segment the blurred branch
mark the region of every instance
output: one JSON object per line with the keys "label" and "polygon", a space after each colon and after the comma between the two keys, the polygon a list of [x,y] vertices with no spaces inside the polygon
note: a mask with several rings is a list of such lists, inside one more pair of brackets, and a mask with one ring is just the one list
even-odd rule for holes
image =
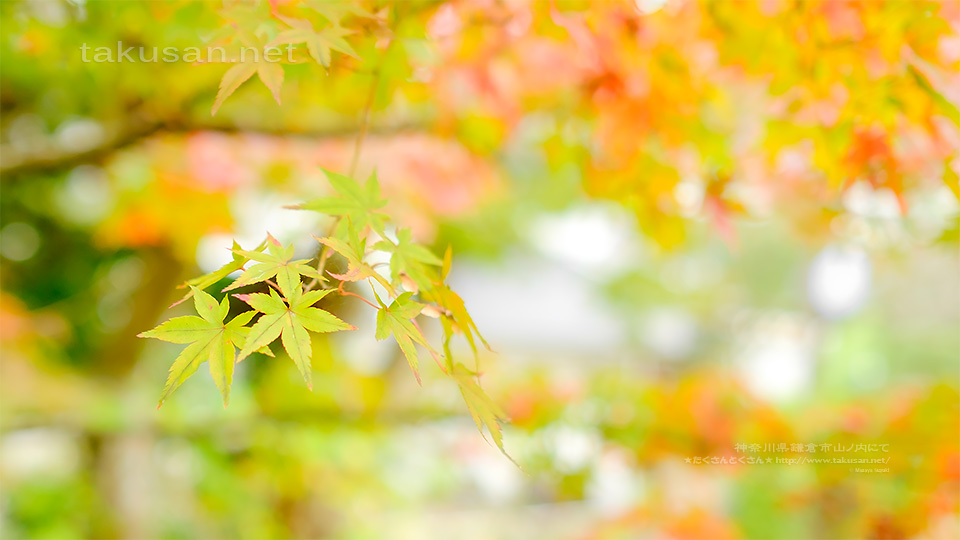
{"label": "blurred branch", "polygon": [[6,181],[25,174],[51,172],[71,168],[81,164],[98,162],[115,152],[159,133],[182,134],[199,131],[213,131],[227,133],[244,133],[277,136],[313,137],[319,138],[352,136],[370,131],[379,135],[387,135],[423,129],[426,124],[422,122],[401,122],[393,125],[381,126],[372,131],[364,125],[347,124],[312,130],[296,130],[253,127],[249,128],[223,124],[207,123],[195,119],[185,120],[150,120],[136,114],[130,114],[126,123],[107,129],[108,135],[101,144],[91,148],[80,150],[61,149],[48,145],[28,153],[20,152],[9,145],[0,145],[0,173]]}
{"label": "blurred branch", "polygon": [[59,149],[51,143],[27,152],[21,152],[7,144],[0,147],[0,173],[6,178],[24,173],[36,173],[49,172],[72,167],[84,163],[97,161],[109,154],[154,134],[162,128],[163,124],[159,122],[151,122],[133,114],[131,120],[125,124],[106,130],[110,133],[101,144],[94,147],[80,150],[68,149]]}

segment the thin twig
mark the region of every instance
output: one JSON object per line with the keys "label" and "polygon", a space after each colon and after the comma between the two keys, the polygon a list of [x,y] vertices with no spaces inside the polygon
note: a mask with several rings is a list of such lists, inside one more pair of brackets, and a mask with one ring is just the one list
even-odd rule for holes
{"label": "thin twig", "polygon": [[346,296],[352,296],[358,298],[375,309],[379,309],[378,307],[362,296],[358,294],[348,291],[343,290],[342,287],[338,287],[338,291],[341,295]]}
{"label": "thin twig", "polygon": [[[348,174],[351,178],[355,175],[362,147],[369,129],[369,123],[370,116],[380,79],[381,71],[379,65],[374,71],[363,112],[360,129],[354,149]],[[317,267],[318,273],[322,275],[331,252],[330,248],[326,245],[322,246]],[[333,236],[342,218],[338,215],[330,225],[327,232],[326,237]],[[315,277],[306,287],[307,291],[313,289],[320,281]]]}

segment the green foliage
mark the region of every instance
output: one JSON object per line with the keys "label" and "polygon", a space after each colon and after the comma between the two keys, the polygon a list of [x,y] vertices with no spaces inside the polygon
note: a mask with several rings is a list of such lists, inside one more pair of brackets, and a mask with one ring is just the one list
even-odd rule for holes
{"label": "green foliage", "polygon": [[249,331],[248,338],[240,352],[239,361],[261,348],[267,346],[279,337],[286,352],[295,363],[311,390],[312,384],[310,359],[312,354],[311,341],[308,330],[319,333],[333,332],[341,330],[356,329],[327,312],[312,306],[332,290],[312,290],[303,295],[299,280],[292,289],[285,290],[286,298],[282,298],[272,289],[269,295],[260,293],[236,296],[247,303],[262,315]]}
{"label": "green foliage", "polygon": [[351,222],[348,220],[340,223],[344,226],[338,227],[338,233],[348,235],[349,240],[344,240],[338,237],[330,237],[317,239],[320,243],[344,257],[348,263],[347,272],[340,274],[328,273],[335,278],[347,282],[354,282],[366,280],[372,278],[385,288],[392,295],[396,295],[396,291],[391,284],[387,281],[369,264],[363,260],[366,249],[366,240],[360,238],[355,228],[351,226]]}
{"label": "green foliage", "polygon": [[[258,351],[272,356],[269,346],[279,340],[286,353],[296,364],[308,387],[312,389],[312,349],[310,333],[329,333],[356,328],[315,305],[329,295],[363,297],[344,288],[347,283],[367,283],[378,304],[363,300],[378,311],[375,336],[379,341],[392,336],[409,364],[418,383],[422,385],[417,347],[427,349],[443,372],[455,381],[479,430],[487,429],[498,448],[504,451],[499,423],[506,418],[502,410],[485,394],[476,379],[479,375],[453,360],[449,344],[455,333],[462,333],[476,354],[476,337],[483,341],[461,298],[444,283],[451,266],[452,253],[449,247],[442,261],[425,246],[415,242],[409,229],[396,229],[396,242],[387,239],[388,216],[378,210],[385,206],[375,177],[371,177],[363,188],[349,177],[327,171],[327,176],[338,195],[319,199],[294,207],[320,212],[333,217],[332,235],[318,239],[320,251],[316,268],[306,259],[294,260],[294,246],[284,246],[270,235],[255,250],[244,250],[234,243],[233,260],[216,271],[187,282],[192,297],[199,316],[175,317],[140,335],[188,345],[175,361],[161,399],[161,403],[206,360],[226,406],[235,363]],[[220,303],[203,290],[242,268],[242,272],[223,292],[266,282],[270,293],[234,294],[252,308],[224,323],[230,307],[226,296]],[[416,320],[420,315],[440,315],[444,336],[442,355],[431,346]],[[390,281],[380,274],[370,261],[374,252],[390,253]],[[324,269],[333,252],[347,260],[347,270],[341,275]],[[387,293],[389,304],[376,292],[375,282]],[[324,276],[324,272],[340,283],[334,288]],[[400,286],[413,290],[399,293]]]}
{"label": "green foliage", "polygon": [[150,331],[140,333],[139,337],[153,338],[180,344],[188,344],[171,366],[168,378],[160,399],[160,405],[188,378],[195,372],[201,363],[208,360],[211,375],[223,395],[224,405],[228,405],[230,388],[236,356],[235,347],[245,343],[249,329],[244,326],[252,319],[254,312],[248,311],[225,323],[224,320],[230,310],[227,296],[219,303],[208,293],[191,286],[195,308],[200,316],[187,316],[170,319]]}
{"label": "green foliage", "polygon": [[452,375],[456,381],[473,419],[482,435],[485,426],[499,450],[504,451],[500,423],[506,419],[506,415],[503,411],[482,389],[476,380],[477,374],[469,370],[461,364],[457,364],[453,367]]}
{"label": "green foliage", "polygon": [[228,2],[228,6],[218,12],[226,23],[214,36],[214,42],[239,48],[240,55],[231,55],[229,61],[233,64],[222,77],[211,115],[215,115],[225,100],[256,73],[279,104],[281,100],[280,92],[284,79],[284,64],[294,64],[306,61],[301,48],[286,51],[282,46],[303,45],[310,58],[326,68],[330,67],[333,50],[361,61],[361,59],[345,38],[356,32],[342,26],[342,20],[346,17],[372,18],[371,14],[349,2],[302,2],[299,7],[309,7],[308,13],[319,13],[327,24],[319,29],[307,18],[281,14],[277,8],[266,1]]}
{"label": "green foliage", "polygon": [[284,247],[273,237],[269,236],[268,253],[263,253],[257,250],[247,251],[240,249],[234,249],[234,253],[257,263],[244,271],[231,285],[225,288],[224,292],[245,286],[266,281],[275,278],[281,291],[287,294],[300,284],[300,275],[322,280],[322,276],[313,268],[307,265],[308,259],[291,260],[294,254],[293,246]]}
{"label": "green foliage", "polygon": [[410,300],[413,292],[406,292],[397,297],[390,306],[384,305],[378,295],[377,300],[381,307],[377,314],[377,327],[375,337],[379,340],[385,339],[392,334],[400,347],[419,383],[421,382],[418,366],[418,359],[414,343],[418,343],[429,349],[429,345],[414,321],[424,308],[422,304]]}
{"label": "green foliage", "polygon": [[325,67],[329,67],[331,62],[331,51],[334,50],[353,57],[359,60],[360,59],[343,37],[353,32],[338,26],[332,26],[316,31],[310,21],[285,17],[281,19],[289,25],[289,29],[283,31],[267,45],[271,47],[287,44],[305,44],[310,55],[318,63]]}
{"label": "green foliage", "polygon": [[420,289],[430,289],[430,281],[424,265],[442,266],[442,262],[439,258],[423,246],[412,241],[411,231],[407,229],[399,229],[396,234],[397,238],[396,244],[388,240],[382,240],[373,246],[380,250],[391,253],[391,279],[395,282],[400,281],[402,277],[407,277]]}
{"label": "green foliage", "polygon": [[367,180],[366,185],[362,188],[353,180],[345,176],[329,171],[324,171],[329,181],[339,195],[320,198],[295,206],[295,208],[314,211],[347,219],[360,231],[369,226],[376,232],[382,236],[386,217],[380,210],[385,206],[387,201],[381,198],[379,185],[375,173]]}

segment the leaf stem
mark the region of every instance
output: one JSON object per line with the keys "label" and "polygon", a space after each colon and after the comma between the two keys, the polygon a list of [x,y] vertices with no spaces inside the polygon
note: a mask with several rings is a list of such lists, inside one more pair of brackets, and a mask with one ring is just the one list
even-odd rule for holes
{"label": "leaf stem", "polygon": [[[355,175],[361,151],[369,129],[369,121],[381,75],[381,67],[379,64],[374,71],[362,115],[360,129],[355,145],[348,174],[351,178]],[[321,250],[317,267],[318,273],[322,275],[331,252],[330,248],[324,244]],[[341,219],[338,215],[330,225],[325,236],[329,237],[334,234]],[[320,281],[315,278],[307,285],[306,290],[312,290]],[[388,49],[392,45],[392,41],[386,48]],[[387,50],[383,52],[385,56]],[[321,287],[325,286],[321,283]]]}
{"label": "leaf stem", "polygon": [[283,292],[276,283],[269,279],[263,281],[283,295]]}
{"label": "leaf stem", "polygon": [[378,307],[362,296],[358,294],[348,291],[343,290],[343,280],[338,287],[338,293],[344,296],[352,296],[360,299],[375,309],[379,309]]}

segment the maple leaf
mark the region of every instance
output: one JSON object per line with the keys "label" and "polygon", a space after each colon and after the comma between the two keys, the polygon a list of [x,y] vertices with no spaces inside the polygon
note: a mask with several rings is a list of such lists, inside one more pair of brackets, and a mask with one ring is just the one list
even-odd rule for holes
{"label": "maple leaf", "polygon": [[424,268],[424,264],[441,266],[443,262],[425,247],[412,241],[412,235],[410,229],[398,229],[396,234],[397,238],[396,244],[388,240],[382,240],[374,245],[375,249],[392,253],[390,262],[391,278],[396,282],[403,275],[408,276],[419,288],[424,289],[429,287],[431,281]]}
{"label": "maple leaf", "polygon": [[477,351],[474,335],[480,340],[486,349],[491,350],[489,345],[480,333],[478,328],[466,309],[463,299],[448,287],[444,282],[452,266],[452,250],[449,246],[445,253],[440,274],[440,279],[429,288],[425,289],[421,293],[424,299],[435,303],[446,311],[440,314],[445,336],[445,342],[448,343],[454,331],[458,330],[463,333],[476,357]]}
{"label": "maple leaf", "polygon": [[280,33],[267,45],[274,48],[279,45],[304,43],[311,57],[318,63],[325,67],[329,67],[331,62],[331,51],[335,50],[361,61],[361,59],[343,37],[354,33],[339,26],[326,27],[319,31],[315,30],[311,22],[301,19],[289,18],[280,16],[282,20],[288,24],[291,28]]}
{"label": "maple leaf", "polygon": [[434,353],[429,344],[412,320],[424,309],[424,305],[411,300],[412,292],[407,292],[400,295],[388,306],[384,305],[378,295],[376,298],[381,307],[377,313],[377,325],[375,336],[378,341],[393,335],[410,366],[418,382],[422,383],[418,369],[419,361],[414,343],[418,343]]}
{"label": "maple leaf", "polygon": [[248,251],[234,248],[234,252],[257,263],[244,271],[232,284],[222,290],[226,292],[240,287],[264,281],[276,277],[277,283],[284,295],[291,295],[294,289],[299,289],[301,283],[300,279],[301,275],[320,280],[324,280],[317,270],[307,264],[310,259],[292,260],[294,249],[292,245],[285,248],[270,235],[268,246],[269,254],[258,251]]}
{"label": "maple leaf", "polygon": [[348,265],[347,271],[342,274],[336,274],[327,270],[328,274],[341,281],[354,282],[370,278],[374,279],[392,295],[397,295],[392,285],[371,266],[362,260],[365,250],[365,240],[361,240],[351,226],[349,233],[351,238],[349,242],[336,237],[314,238],[321,243],[347,259]]}
{"label": "maple leaf", "polygon": [[[241,247],[235,240],[231,249],[233,253],[232,261],[225,264],[218,269],[202,276],[189,280],[177,288],[185,288],[190,287],[190,291],[182,298],[170,306],[170,308],[185,301],[193,296],[193,287],[203,290],[225,278],[230,274],[241,269],[250,259],[237,252]],[[252,251],[261,252],[266,246],[266,240]]]}
{"label": "maple leaf", "polygon": [[308,331],[323,333],[356,329],[328,312],[312,306],[333,290],[314,290],[303,294],[299,286],[291,290],[286,302],[272,288],[269,294],[258,293],[235,296],[263,314],[251,328],[244,345],[240,352],[238,361],[243,359],[258,349],[267,346],[279,337],[284,348],[297,366],[308,386],[312,390],[311,358],[312,354],[311,340]]}
{"label": "maple leaf", "polygon": [[[246,81],[256,73],[260,79],[269,90],[277,103],[281,104],[280,91],[284,78],[284,71],[282,65],[265,50],[270,45],[265,45],[262,39],[249,32],[238,30],[236,34],[237,39],[243,44],[238,57],[228,59],[233,65],[227,70],[220,81],[218,92],[211,111],[211,116],[215,115],[225,100],[231,95]],[[278,52],[274,49],[270,54]]]}
{"label": "maple leaf", "polygon": [[453,368],[451,375],[457,383],[469,411],[478,429],[485,440],[484,427],[488,430],[494,442],[500,451],[509,459],[513,460],[505,451],[502,438],[502,431],[500,423],[507,420],[506,414],[482,389],[476,379],[477,375],[458,362]]}
{"label": "maple leaf", "polygon": [[388,216],[378,211],[386,205],[387,201],[381,198],[380,188],[375,171],[367,181],[365,186],[361,187],[356,181],[348,177],[323,169],[329,182],[340,196],[327,196],[300,204],[291,208],[310,210],[330,215],[340,216],[349,220],[357,229],[362,230],[368,225],[377,233],[384,237],[384,222]]}
{"label": "maple leaf", "polygon": [[239,347],[245,342],[246,332],[244,325],[250,321],[255,313],[251,311],[243,313],[224,324],[225,318],[229,311],[229,301],[226,297],[219,303],[208,293],[191,286],[195,308],[199,316],[186,316],[173,318],[148,331],[141,333],[138,337],[153,338],[173,343],[189,344],[175,360],[170,370],[160,401],[160,405],[188,378],[194,373],[202,362],[209,361],[210,372],[223,397],[225,407],[228,403],[236,355],[235,347]]}

